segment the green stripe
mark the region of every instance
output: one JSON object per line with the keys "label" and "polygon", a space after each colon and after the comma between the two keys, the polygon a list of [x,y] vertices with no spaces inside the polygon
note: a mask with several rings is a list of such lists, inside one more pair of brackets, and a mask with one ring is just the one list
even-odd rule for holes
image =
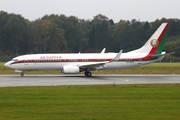
{"label": "green stripe", "polygon": [[157,50],[155,55],[158,55],[162,53],[166,39],[167,35],[167,31],[166,31],[162,39],[162,41],[161,41],[159,46]]}

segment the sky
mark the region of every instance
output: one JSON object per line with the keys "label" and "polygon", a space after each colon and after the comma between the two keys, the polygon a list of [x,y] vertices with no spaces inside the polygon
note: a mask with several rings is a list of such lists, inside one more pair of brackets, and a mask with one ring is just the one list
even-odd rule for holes
{"label": "sky", "polygon": [[110,19],[112,19],[116,24],[120,19],[126,20],[130,20],[134,19],[142,21],[147,21],[151,22],[157,20],[155,19],[168,18],[176,18],[180,19],[180,0],[0,0],[0,10],[10,13],[19,14],[28,19],[31,21],[35,20],[44,16],[45,15],[56,14],[60,15],[63,14],[67,16],[75,16],[79,18],[79,19],[83,19],[87,20],[89,19],[93,19],[93,17],[99,14],[100,14],[104,15]]}

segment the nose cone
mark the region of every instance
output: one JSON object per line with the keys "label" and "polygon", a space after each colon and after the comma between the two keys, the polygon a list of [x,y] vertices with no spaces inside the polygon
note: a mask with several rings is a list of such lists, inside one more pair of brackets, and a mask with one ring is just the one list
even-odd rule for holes
{"label": "nose cone", "polygon": [[3,65],[5,66],[9,68],[10,68],[10,62],[7,62]]}
{"label": "nose cone", "polygon": [[7,67],[8,66],[8,62],[7,62],[3,65]]}

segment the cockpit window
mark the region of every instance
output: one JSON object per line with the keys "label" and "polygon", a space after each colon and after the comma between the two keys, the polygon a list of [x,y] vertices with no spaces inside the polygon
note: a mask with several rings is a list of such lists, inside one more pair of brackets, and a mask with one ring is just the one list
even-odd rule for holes
{"label": "cockpit window", "polygon": [[17,59],[12,59],[12,61],[16,61],[15,62],[19,60]]}

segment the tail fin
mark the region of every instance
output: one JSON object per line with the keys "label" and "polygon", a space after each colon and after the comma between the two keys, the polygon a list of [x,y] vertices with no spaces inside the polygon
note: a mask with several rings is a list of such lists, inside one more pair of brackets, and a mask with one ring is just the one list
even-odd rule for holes
{"label": "tail fin", "polygon": [[149,39],[142,47],[136,50],[132,51],[132,53],[140,53],[148,55],[147,56],[143,58],[147,58],[146,59],[150,57],[155,55],[160,54],[162,53],[166,38],[168,23],[162,23],[160,26]]}

